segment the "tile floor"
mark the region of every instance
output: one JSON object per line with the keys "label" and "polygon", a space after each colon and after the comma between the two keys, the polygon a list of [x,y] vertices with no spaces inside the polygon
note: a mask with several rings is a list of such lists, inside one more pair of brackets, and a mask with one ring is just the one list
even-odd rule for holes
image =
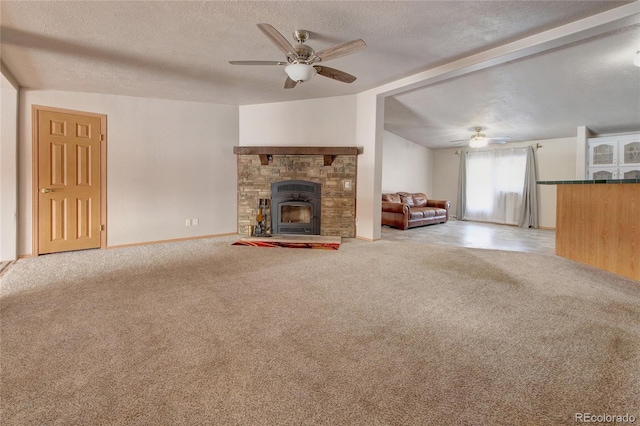
{"label": "tile floor", "polygon": [[531,252],[551,255],[555,255],[555,230],[550,230],[522,228],[515,226],[466,221],[459,221],[451,218],[447,223],[431,225],[409,229],[404,231],[382,225],[381,239],[397,241],[409,241],[419,243],[439,244],[475,248],[493,249],[511,251]]}

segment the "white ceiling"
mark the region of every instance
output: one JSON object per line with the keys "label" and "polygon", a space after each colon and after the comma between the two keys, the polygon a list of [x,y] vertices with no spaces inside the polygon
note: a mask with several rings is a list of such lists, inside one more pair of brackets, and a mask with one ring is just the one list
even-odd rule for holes
{"label": "white ceiling", "polygon": [[[243,105],[353,94],[629,3],[613,1],[389,1],[165,2],[121,2],[0,1],[1,59],[23,88],[101,93]],[[632,65],[633,54],[640,49],[640,26],[635,25],[585,41],[394,96],[386,99],[385,128],[410,140],[433,148],[450,146],[449,141],[468,137],[473,127],[483,126],[488,137],[508,135],[515,141],[575,136],[578,125],[586,125],[596,133],[640,131],[640,69]],[[291,90],[282,89],[286,75],[280,66],[232,66],[228,60],[284,60],[284,56],[255,26],[262,21],[271,24],[293,43],[291,32],[298,27],[312,32],[308,42],[316,51],[357,38],[365,39],[367,50],[326,63],[358,77],[354,84],[344,84],[320,76]]]}

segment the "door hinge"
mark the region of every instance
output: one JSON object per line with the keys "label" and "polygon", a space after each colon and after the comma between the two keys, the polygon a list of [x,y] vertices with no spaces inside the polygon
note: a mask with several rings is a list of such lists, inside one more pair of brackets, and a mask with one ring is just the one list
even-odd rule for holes
{"label": "door hinge", "polygon": [[100,136],[100,141],[103,142],[104,142],[105,138],[105,136],[106,135],[102,134]]}
{"label": "door hinge", "polygon": [[105,231],[105,226],[103,223],[100,228],[101,231]]}

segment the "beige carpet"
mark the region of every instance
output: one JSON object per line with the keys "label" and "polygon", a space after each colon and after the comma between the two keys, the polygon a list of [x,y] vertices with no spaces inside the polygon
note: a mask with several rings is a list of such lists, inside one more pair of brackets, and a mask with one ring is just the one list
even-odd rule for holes
{"label": "beige carpet", "polygon": [[369,243],[345,239],[339,251],[305,250],[274,250],[230,245],[237,236],[150,246],[68,253],[20,260],[3,276],[0,286],[1,404],[3,426],[44,424],[253,425],[570,425],[575,413],[630,414],[640,417],[640,284],[557,257],[531,254],[388,242]]}

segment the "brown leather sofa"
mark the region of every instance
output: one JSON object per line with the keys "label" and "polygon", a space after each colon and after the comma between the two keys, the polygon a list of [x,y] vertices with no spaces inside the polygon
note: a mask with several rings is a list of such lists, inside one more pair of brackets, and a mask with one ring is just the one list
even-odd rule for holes
{"label": "brown leather sofa", "polygon": [[451,202],[443,200],[429,200],[424,193],[413,193],[399,192],[392,194],[390,193],[382,194],[382,224],[404,230],[414,227],[438,223],[444,223],[448,221]]}

